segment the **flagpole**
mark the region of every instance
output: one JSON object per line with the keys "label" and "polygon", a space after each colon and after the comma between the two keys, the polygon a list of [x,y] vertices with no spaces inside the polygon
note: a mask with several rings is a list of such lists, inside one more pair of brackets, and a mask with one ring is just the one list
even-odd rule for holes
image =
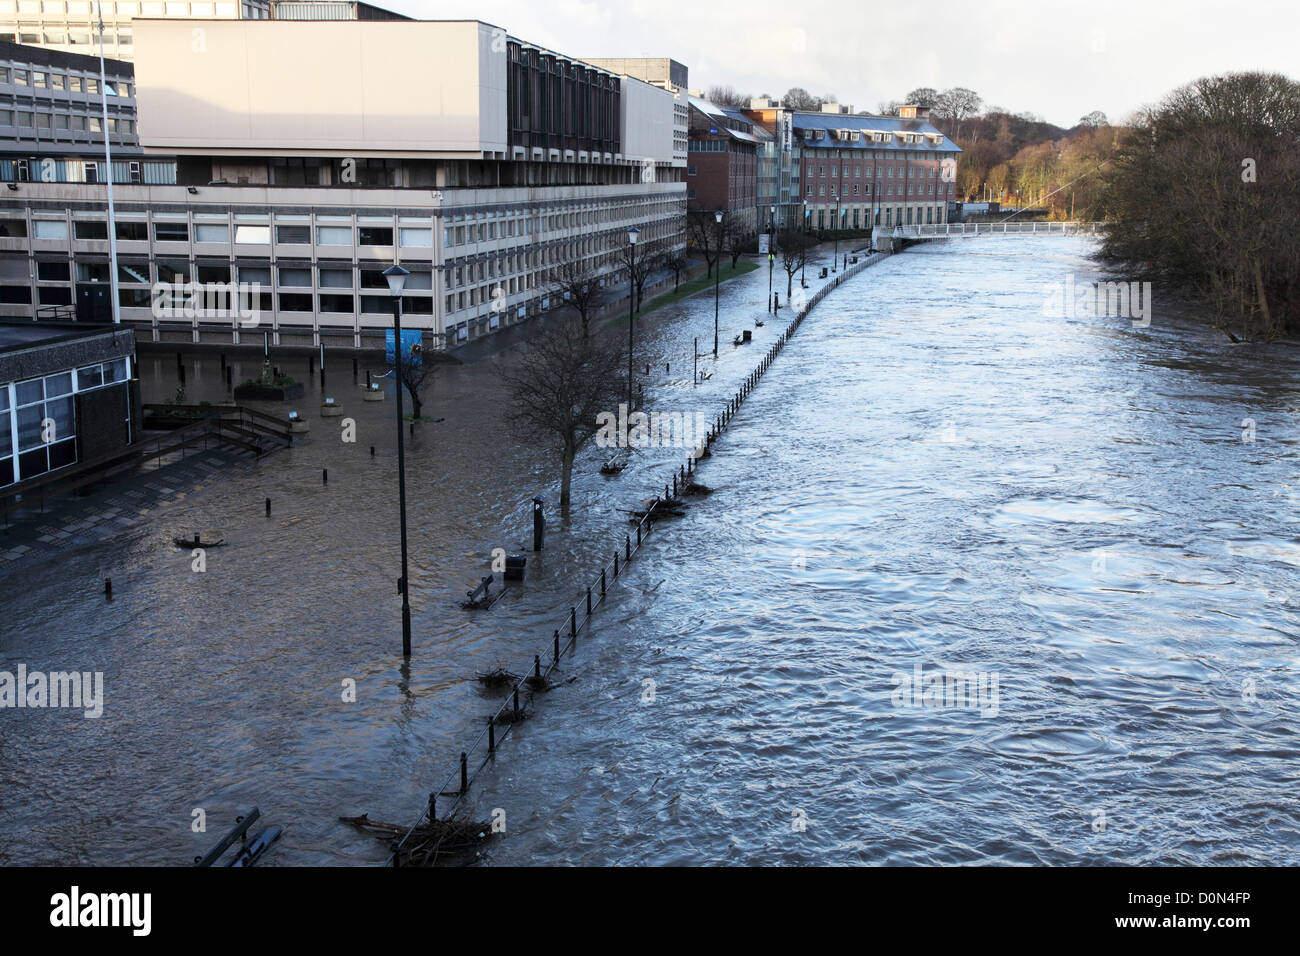
{"label": "flagpole", "polygon": [[110,254],[110,288],[113,324],[120,324],[120,308],[118,288],[118,273],[113,184],[113,171],[107,101],[107,84],[105,67],[102,13],[99,0],[95,0],[99,31],[100,89],[102,113],[102,131],[104,138],[105,153],[108,214],[107,228]]}

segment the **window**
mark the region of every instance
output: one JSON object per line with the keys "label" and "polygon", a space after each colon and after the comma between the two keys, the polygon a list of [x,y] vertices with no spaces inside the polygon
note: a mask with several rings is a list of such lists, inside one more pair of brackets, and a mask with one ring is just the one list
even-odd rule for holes
{"label": "window", "polygon": [[432,241],[433,233],[431,229],[406,228],[399,228],[399,238],[401,247],[408,248],[432,248]]}
{"label": "window", "polygon": [[[17,388],[17,404],[18,474],[9,477],[27,479],[76,462],[75,419],[72,393],[72,372],[67,372],[41,379],[18,383]],[[4,434],[12,442],[9,426],[6,396]],[[0,467],[0,479],[4,478],[4,469]]]}
{"label": "window", "polygon": [[74,221],[74,234],[76,239],[85,240],[107,240],[107,222],[89,221]]}
{"label": "window", "polygon": [[134,241],[148,241],[147,223],[141,221],[135,222],[129,221],[116,221],[117,240]]}
{"label": "window", "polygon": [[67,282],[70,278],[69,264],[65,261],[47,262],[37,261],[37,279],[41,281],[60,281]]}
{"label": "window", "polygon": [[230,265],[225,263],[219,264],[207,263],[209,264],[197,264],[195,269],[196,281],[200,283],[228,283],[230,279]]}
{"label": "window", "polygon": [[279,309],[283,312],[313,312],[313,296],[309,294],[286,294],[282,293],[279,297]]}
{"label": "window", "polygon": [[352,243],[352,229],[348,227],[334,227],[318,226],[317,231],[317,245],[350,246]]}
{"label": "window", "polygon": [[108,282],[110,273],[108,263],[92,263],[80,262],[76,264],[77,282]]}
{"label": "window", "polygon": [[154,240],[160,242],[189,242],[189,230],[188,223],[181,221],[174,222],[160,221],[154,221]]}
{"label": "window", "polygon": [[270,225],[240,225],[236,224],[235,229],[235,244],[270,244]]}
{"label": "window", "polygon": [[309,245],[311,241],[311,231],[310,226],[304,225],[298,226],[276,225],[276,242],[283,244],[296,244]]}
{"label": "window", "polygon": [[325,313],[339,313],[350,314],[354,313],[354,302],[352,294],[320,294],[320,312]]}
{"label": "window", "polygon": [[281,267],[279,271],[279,284],[283,287],[299,287],[312,288],[312,273],[310,268],[293,268]]}
{"label": "window", "polygon": [[330,288],[351,289],[353,285],[353,278],[351,269],[334,269],[320,268],[319,273],[319,284],[321,288]]}
{"label": "window", "polygon": [[229,227],[225,224],[213,224],[195,223],[195,237],[197,242],[204,243],[229,243]]}
{"label": "window", "polygon": [[52,240],[65,240],[68,238],[67,223],[61,220],[33,220],[33,238]]}
{"label": "window", "polygon": [[393,229],[389,227],[365,226],[358,226],[358,244],[365,246],[375,245],[380,246],[391,246],[393,242]]}

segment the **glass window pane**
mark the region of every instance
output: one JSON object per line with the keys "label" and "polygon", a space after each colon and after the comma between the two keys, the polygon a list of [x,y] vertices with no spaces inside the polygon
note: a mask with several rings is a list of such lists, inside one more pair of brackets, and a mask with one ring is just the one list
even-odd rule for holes
{"label": "glass window pane", "polygon": [[45,418],[44,404],[42,403],[18,409],[18,435],[20,452],[43,446],[41,421]]}
{"label": "glass window pane", "polygon": [[42,400],[44,396],[42,380],[37,379],[30,381],[18,383],[16,400],[19,406]]}
{"label": "glass window pane", "polygon": [[77,372],[77,383],[79,391],[97,387],[103,384],[103,376],[101,367],[97,365],[79,369]]}
{"label": "glass window pane", "polygon": [[45,382],[45,396],[49,398],[71,394],[73,390],[72,383],[72,374],[70,371],[46,377]]}
{"label": "glass window pane", "polygon": [[237,225],[235,231],[235,243],[240,244],[270,244],[270,226]]}
{"label": "glass window pane", "polygon": [[350,269],[325,269],[321,268],[319,274],[319,283],[322,288],[340,288],[351,289],[353,285],[353,276]]}

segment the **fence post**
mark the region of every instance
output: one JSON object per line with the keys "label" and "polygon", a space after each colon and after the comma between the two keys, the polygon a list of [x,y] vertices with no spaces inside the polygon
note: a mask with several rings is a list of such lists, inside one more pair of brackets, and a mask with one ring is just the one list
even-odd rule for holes
{"label": "fence post", "polygon": [[468,791],[467,752],[461,752],[460,769],[461,782],[460,791],[462,795]]}
{"label": "fence post", "polygon": [[495,741],[495,716],[488,717],[488,747],[489,753],[494,753],[496,748]]}
{"label": "fence post", "polygon": [[604,567],[602,567],[601,572],[601,592],[602,600],[605,595],[606,591],[606,572]]}
{"label": "fence post", "polygon": [[576,608],[571,605],[570,614],[570,629],[571,637],[576,637],[577,630],[576,621]]}
{"label": "fence post", "polygon": [[557,667],[560,659],[560,639],[558,629],[554,629],[554,645],[553,649],[554,661]]}

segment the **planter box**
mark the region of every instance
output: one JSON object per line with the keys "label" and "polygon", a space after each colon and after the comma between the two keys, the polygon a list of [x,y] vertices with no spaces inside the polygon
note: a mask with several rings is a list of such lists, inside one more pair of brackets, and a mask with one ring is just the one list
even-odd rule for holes
{"label": "planter box", "polygon": [[234,388],[233,396],[236,401],[242,400],[265,401],[284,401],[302,398],[305,392],[304,383],[298,383],[284,387],[257,384],[253,385],[241,385]]}

